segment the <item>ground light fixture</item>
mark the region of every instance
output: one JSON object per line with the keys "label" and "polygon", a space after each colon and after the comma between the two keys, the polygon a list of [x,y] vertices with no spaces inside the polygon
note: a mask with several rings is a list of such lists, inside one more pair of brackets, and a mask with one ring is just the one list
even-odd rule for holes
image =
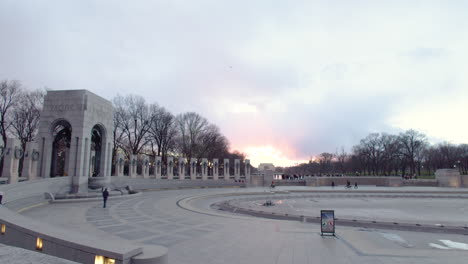
{"label": "ground light fixture", "polygon": [[41,251],[42,251],[43,247],[43,242],[42,238],[38,237],[37,236],[36,243],[36,250]]}
{"label": "ground light fixture", "polygon": [[97,255],[95,256],[95,260],[94,264],[115,264],[115,259],[108,258],[103,256]]}

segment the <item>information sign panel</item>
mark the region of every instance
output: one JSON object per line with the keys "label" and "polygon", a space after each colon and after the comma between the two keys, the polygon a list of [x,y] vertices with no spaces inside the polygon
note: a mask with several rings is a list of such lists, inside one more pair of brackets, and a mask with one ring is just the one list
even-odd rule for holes
{"label": "information sign panel", "polygon": [[322,235],[325,234],[329,234],[334,235],[335,233],[335,225],[334,210],[321,210],[321,231]]}

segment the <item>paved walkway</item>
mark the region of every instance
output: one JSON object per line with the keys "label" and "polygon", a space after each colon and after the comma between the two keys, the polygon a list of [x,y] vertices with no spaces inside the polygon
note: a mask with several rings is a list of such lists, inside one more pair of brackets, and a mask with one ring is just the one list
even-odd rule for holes
{"label": "paved walkway", "polygon": [[47,255],[36,252],[14,247],[7,246],[0,243],[0,263],[17,264],[24,264],[28,263],[41,264],[78,264],[74,262],[62,259]]}
{"label": "paved walkway", "polygon": [[[294,221],[283,221],[241,216],[215,211],[209,207],[214,202],[241,197],[244,192],[263,191],[265,189],[188,189],[181,190],[146,192],[142,195],[131,199],[110,201],[107,208],[102,208],[101,202],[54,204],[25,211],[24,215],[55,225],[59,225],[72,230],[100,237],[103,242],[108,239],[132,241],[136,243],[163,245],[169,247],[169,264],[218,263],[365,263],[465,263],[468,256],[468,237],[450,234],[437,234],[337,227],[337,237],[320,237],[319,225]],[[207,196],[202,199],[193,199],[186,203],[192,211],[180,207],[176,203],[186,197]],[[388,188],[378,190],[383,191],[402,190],[413,191],[422,189]],[[226,197],[226,193],[235,193],[240,196]],[[310,190],[310,188],[292,188],[296,190]],[[437,214],[436,207],[433,214]],[[435,191],[429,188],[424,190]],[[314,190],[326,190],[318,188]]]}

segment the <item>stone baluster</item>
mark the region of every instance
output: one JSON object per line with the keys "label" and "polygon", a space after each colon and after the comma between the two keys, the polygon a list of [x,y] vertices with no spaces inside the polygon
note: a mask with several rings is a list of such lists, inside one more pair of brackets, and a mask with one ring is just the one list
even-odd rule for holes
{"label": "stone baluster", "polygon": [[230,178],[229,162],[229,159],[224,159],[224,178],[225,180],[229,180]]}
{"label": "stone baluster", "polygon": [[219,178],[219,163],[218,159],[213,159],[213,165],[212,163],[213,169],[213,180],[218,180]]}

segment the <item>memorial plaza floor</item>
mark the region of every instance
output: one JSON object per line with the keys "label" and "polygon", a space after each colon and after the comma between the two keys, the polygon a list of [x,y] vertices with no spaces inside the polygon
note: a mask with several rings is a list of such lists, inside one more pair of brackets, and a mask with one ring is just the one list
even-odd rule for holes
{"label": "memorial plaza floor", "polygon": [[[303,222],[269,219],[218,210],[211,205],[229,200],[232,206],[282,214],[298,214],[310,217],[317,217],[321,209],[333,209],[337,218],[423,224],[465,227],[468,223],[468,190],[462,189],[423,187],[399,187],[395,188],[365,187],[349,190],[343,188],[277,187],[272,194],[269,189],[252,188],[186,189],[178,190],[146,191],[142,195],[124,200],[110,200],[107,208],[102,208],[102,202],[56,203],[32,208],[22,211],[23,215],[51,225],[65,227],[72,231],[97,236],[102,243],[111,240],[130,240],[137,243],[162,245],[169,248],[169,264],[217,263],[373,263],[466,263],[468,256],[468,235],[439,232],[414,232],[410,230],[378,229],[371,225],[367,227],[336,226],[336,236],[321,236],[319,224]],[[0,263],[73,263],[68,261],[10,247],[0,246]],[[267,199],[273,200],[276,205],[268,208],[261,204]]]}

